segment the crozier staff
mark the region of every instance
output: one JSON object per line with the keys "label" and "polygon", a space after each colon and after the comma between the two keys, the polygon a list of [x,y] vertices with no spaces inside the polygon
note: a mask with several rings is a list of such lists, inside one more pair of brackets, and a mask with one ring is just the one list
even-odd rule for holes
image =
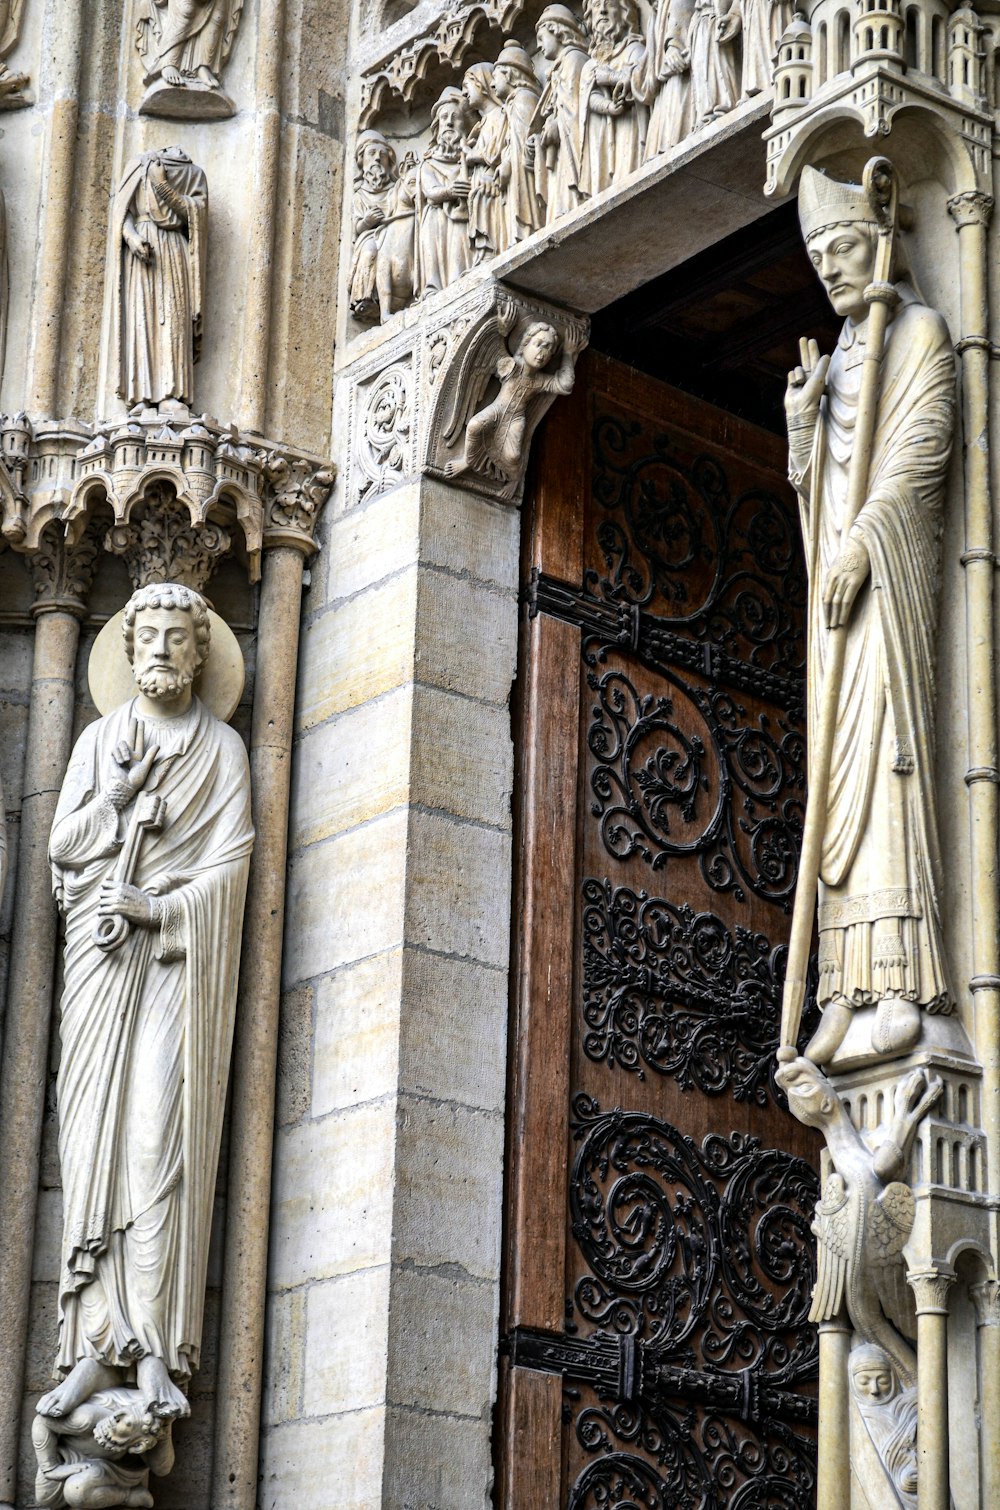
{"label": "crozier staff", "polygon": [[922,1014],[952,1012],[941,927],[941,866],[933,775],[936,636],[939,594],[942,502],[956,416],[954,359],[945,320],[922,302],[901,267],[879,269],[877,251],[892,247],[873,194],[861,186],[835,181],[807,167],[800,185],[799,212],[806,248],[844,326],[832,358],[820,357],[815,342],[802,342],[802,364],[791,373],[786,397],[791,479],[799,494],[809,576],[808,639],[808,717],[810,797],[782,1025],[782,1058],[793,1058],[817,870],[819,911],[819,999],[824,1019],[805,1052],[815,1063],[828,1064],[848,1031],[855,1008],[876,1006],[871,1048],[878,1055],[904,1053],[920,1038]]}
{"label": "crozier staff", "polygon": [[[64,1203],[57,1384],[36,1407],[41,1415],[62,1420],[97,1392],[135,1381],[144,1410],[157,1422],[188,1414],[185,1387],[199,1360],[209,1235],[234,1021],[243,908],[252,842],[248,759],[240,737],[192,695],[192,681],[210,651],[208,607],[198,593],[173,583],[136,591],[124,611],[125,644],[138,695],[88,727],[74,748],[49,841],[54,887],[66,924],[59,1080],[59,1147]],[[163,822],[144,835],[129,882],[119,878],[118,859],[134,805],[154,781]],[[95,944],[95,930],[107,918],[124,918],[130,925],[121,947],[109,952]]]}

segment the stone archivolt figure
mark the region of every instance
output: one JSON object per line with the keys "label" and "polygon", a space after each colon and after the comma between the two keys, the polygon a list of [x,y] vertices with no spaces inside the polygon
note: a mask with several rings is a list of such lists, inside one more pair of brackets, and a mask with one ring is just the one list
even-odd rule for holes
{"label": "stone archivolt figure", "polygon": [[940,918],[941,870],[933,766],[942,502],[955,422],[954,356],[944,319],[920,301],[910,281],[896,269],[898,303],[887,332],[866,501],[846,538],[841,529],[865,348],[865,289],[873,276],[876,229],[864,191],[805,168],[800,189],[800,218],[808,253],[845,324],[833,358],[820,358],[815,342],[803,342],[802,364],[790,374],[787,395],[791,478],[799,494],[809,579],[808,636],[809,738],[817,725],[830,626],[847,624],[845,662],[819,875],[819,1000],[824,1017],[806,1052],[816,1063],[827,1064],[843,1040],[855,1008],[876,1006],[871,1048],[880,1055],[906,1052],[919,1038],[923,1012],[952,1012]]}
{"label": "stone archivolt figure", "polygon": [[445,288],[468,269],[472,260],[468,215],[469,184],[465,159],[468,119],[466,99],[460,90],[450,87],[443,91],[432,111],[431,139],[421,163],[418,181],[418,265],[415,286],[418,298]]}
{"label": "stone archivolt figure", "polygon": [[381,319],[385,320],[409,301],[413,297],[416,247],[416,203],[418,164],[415,154],[408,151],[401,160],[388,202],[386,218],[377,235],[376,286]]}
{"label": "stone archivolt figure", "polygon": [[651,107],[646,143],[646,156],[651,158],[676,146],[691,130],[691,91],[689,35],[695,0],[660,0],[648,30],[644,87],[644,98]]}
{"label": "stone archivolt figure", "polygon": [[646,131],[645,88],[646,63],[645,44],[636,27],[636,18],[630,0],[584,0],[584,15],[591,40],[590,59],[581,73],[580,96],[584,126],[580,189],[586,195],[594,195],[635,170],[642,161]]}
{"label": "stone archivolt figure", "polygon": [[584,68],[588,60],[586,33],[578,19],[565,4],[553,4],[546,7],[536,23],[536,34],[541,55],[550,65],[533,123],[532,153],[537,193],[545,208],[545,218],[548,223],[575,208],[584,199],[580,187],[582,146],[581,85]]}
{"label": "stone archivolt figure", "polygon": [[[204,93],[220,91],[219,72],[230,52],[243,8],[243,0],[139,0],[137,27],[137,46],[145,68],[145,84],[154,86],[159,80],[170,89]],[[174,97],[175,113],[184,113],[183,99]],[[192,103],[191,114],[198,113],[197,104]],[[231,113],[228,102],[223,114]]]}
{"label": "stone archivolt figure", "polygon": [[493,64],[477,62],[465,72],[462,90],[470,111],[478,118],[469,134],[466,149],[466,162],[471,170],[468,203],[468,232],[473,251],[473,262],[478,263],[503,250],[506,244],[506,225],[499,174],[501,158],[508,131],[507,113],[493,86]]}
{"label": "stone archivolt figure", "polygon": [[507,40],[493,68],[493,90],[502,102],[507,122],[498,174],[503,196],[506,245],[512,245],[529,235],[540,226],[541,220],[531,156],[528,145],[540,95],[540,88],[527,53],[517,42]]}
{"label": "stone archivolt figure", "polygon": [[118,363],[117,393],[130,405],[158,405],[167,401],[188,406],[193,398],[193,368],[200,355],[205,271],[208,195],[205,173],[177,146],[141,154],[126,171],[114,203],[114,231],[116,257],[113,341]]}
{"label": "stone archivolt figure", "polygon": [[57,1386],[39,1400],[38,1413],[63,1432],[95,1393],[133,1384],[143,1413],[159,1424],[187,1414],[186,1384],[199,1359],[209,1238],[235,1011],[242,917],[252,837],[248,761],[240,737],[192,695],[192,680],[210,650],[207,606],[197,593],[172,583],[139,589],[124,614],[125,647],[138,688],[137,697],[87,727],[75,747],[59,799],[49,845],[54,887],[66,924],[59,1080],[59,1147],[64,1203]]}
{"label": "stone archivolt figure", "polygon": [[[536,399],[573,391],[575,357],[585,342],[584,332],[564,343],[559,366],[551,370],[559,354],[560,338],[555,329],[545,321],[532,321],[523,328],[512,353],[505,341],[513,326],[505,317],[498,321],[492,344],[470,348],[456,382],[454,407],[444,426],[445,445],[452,445],[465,430],[462,455],[445,466],[445,475],[452,478],[471,471],[508,483],[518,476],[524,455],[525,439]],[[495,398],[485,407],[476,412],[495,380],[501,384]]]}
{"label": "stone archivolt figure", "polygon": [[735,52],[731,42],[739,33],[741,21],[739,7],[728,0],[695,0],[689,31],[691,98],[691,129],[698,129],[731,110],[737,102],[739,83]]}
{"label": "stone archivolt figure", "polygon": [[355,239],[353,252],[349,296],[352,313],[359,319],[373,318],[377,314],[376,268],[383,227],[386,220],[394,184],[395,152],[382,133],[376,130],[367,130],[360,133],[355,150],[356,173],[352,206],[352,221]]}
{"label": "stone archivolt figure", "polygon": [[792,19],[793,7],[789,0],[738,0],[742,21],[743,42],[742,55],[742,97],[746,98],[771,88],[774,64],[780,39]]}

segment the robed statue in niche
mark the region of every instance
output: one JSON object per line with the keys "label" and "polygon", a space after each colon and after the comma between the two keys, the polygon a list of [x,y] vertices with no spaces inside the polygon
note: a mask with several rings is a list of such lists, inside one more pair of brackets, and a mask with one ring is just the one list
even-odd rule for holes
{"label": "robed statue in niche", "polygon": [[808,667],[810,742],[817,729],[831,628],[846,625],[844,669],[835,731],[819,876],[819,1001],[824,1017],[805,1054],[817,1064],[828,1064],[846,1036],[857,1008],[874,1008],[869,1053],[886,1057],[907,1052],[920,1038],[923,1015],[953,1012],[941,927],[941,866],[934,773],[937,634],[943,497],[955,423],[955,371],[951,340],[943,317],[921,301],[897,247],[894,306],[887,330],[865,501],[848,532],[842,528],[865,353],[868,287],[873,278],[877,230],[870,201],[861,186],[838,182],[806,167],[800,184],[799,213],[807,251],[844,326],[833,355],[821,358],[815,342],[802,342],[801,364],[790,374],[786,399],[792,480],[799,494],[809,576]]}
{"label": "robed statue in niche", "polygon": [[141,154],[126,171],[114,205],[115,270],[114,345],[118,368],[117,392],[129,406],[186,408],[193,401],[194,367],[200,356],[205,269],[208,198],[205,174],[179,146]]}
{"label": "robed statue in niche", "polygon": [[137,25],[137,47],[143,62],[147,92],[140,106],[141,113],[179,118],[210,119],[233,115],[235,107],[220,85],[220,72],[232,48],[243,7],[243,0],[138,0]]}
{"label": "robed statue in niche", "polygon": [[[54,1425],[35,1434],[50,1459],[85,1416],[138,1418],[135,1434],[159,1454],[171,1421],[188,1414],[187,1385],[199,1361],[210,1228],[234,1022],[242,917],[252,843],[248,760],[240,737],[192,694],[192,681],[211,651],[209,614],[203,598],[185,586],[163,584],[142,588],[129,600],[122,623],[136,686],[136,696],[86,728],[75,748],[60,795],[49,846],[54,888],[66,927],[58,1088],[60,1157],[64,1207],[56,1387],[41,1398],[36,1411]],[[102,1504],[140,1503],[111,1497]]]}

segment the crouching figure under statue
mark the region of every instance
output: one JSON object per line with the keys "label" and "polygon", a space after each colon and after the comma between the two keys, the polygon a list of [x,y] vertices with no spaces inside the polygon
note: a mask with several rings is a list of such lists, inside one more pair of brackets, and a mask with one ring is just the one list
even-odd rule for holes
{"label": "crouching figure under statue", "polygon": [[[210,653],[210,615],[201,595],[182,585],[164,584],[140,588],[125,607],[122,632],[138,693],[87,728],[75,748],[60,796],[50,841],[50,863],[66,929],[59,1079],[59,1146],[64,1202],[57,1386],[39,1400],[36,1439],[41,1503],[104,1506],[147,1503],[144,1468],[166,1471],[172,1421],[190,1413],[185,1388],[199,1361],[210,1230],[235,1012],[242,918],[252,843],[249,768],[243,741],[193,694],[193,681]],[[67,1476],[64,1466],[96,1462]]]}

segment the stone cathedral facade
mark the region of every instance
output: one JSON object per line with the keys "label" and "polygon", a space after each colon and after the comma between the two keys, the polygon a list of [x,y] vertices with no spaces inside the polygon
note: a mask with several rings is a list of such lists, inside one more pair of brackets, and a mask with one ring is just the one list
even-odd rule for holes
{"label": "stone cathedral facade", "polygon": [[0,1508],[155,1506],[160,1510],[991,1510],[1000,1503],[1000,774],[997,669],[998,262],[994,211],[1000,17],[941,0],[510,0],[0,0]]}

